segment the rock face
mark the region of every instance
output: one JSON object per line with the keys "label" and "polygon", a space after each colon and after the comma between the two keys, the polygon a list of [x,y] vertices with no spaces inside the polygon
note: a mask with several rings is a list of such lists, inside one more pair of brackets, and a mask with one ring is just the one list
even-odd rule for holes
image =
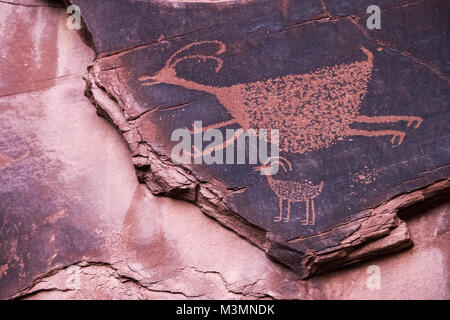
{"label": "rock face", "polygon": [[194,205],[182,201],[152,196],[146,187],[138,183],[128,148],[114,128],[97,114],[90,101],[83,95],[85,84],[82,78],[94,56],[93,51],[83,44],[77,31],[66,28],[67,13],[64,8],[49,2],[16,2],[21,4],[0,3],[1,46],[0,75],[0,231],[0,298],[140,299],[185,299],[189,298],[224,299],[306,298],[307,294],[298,277],[285,268],[268,260],[263,252],[202,214]]}
{"label": "rock face", "polygon": [[[168,195],[194,202],[207,214],[264,250],[273,258],[305,277],[380,253],[401,249],[411,244],[407,227],[397,216],[397,211],[429,196],[437,196],[448,191],[449,161],[448,119],[449,79],[445,61],[434,53],[447,50],[441,25],[446,19],[448,5],[443,0],[405,4],[387,0],[383,7],[383,29],[369,31],[366,26],[367,15],[360,12],[360,6],[350,2],[332,3],[317,1],[261,1],[214,3],[163,3],[155,1],[114,1],[114,5],[96,1],[75,0],[70,2],[79,6],[97,55],[87,78],[89,95],[99,111],[117,127],[128,142],[139,178],[155,194]],[[270,130],[279,130],[280,171],[277,175],[262,176],[264,161],[250,163],[249,149],[255,145],[249,142],[245,164],[238,164],[238,150],[232,143],[246,135],[241,131],[227,137],[226,129],[240,129],[254,133],[265,142],[274,142]],[[183,128],[194,141],[213,127],[224,138],[211,147],[207,139],[195,149],[186,150],[190,163],[176,164],[171,153],[179,141],[173,141],[172,133]],[[402,35],[409,32],[414,16],[424,23],[415,29],[413,38],[425,45],[412,46]],[[204,164],[200,162],[213,154],[225,163]],[[203,129],[194,126],[195,121],[202,121]],[[361,255],[359,248],[369,244]],[[270,134],[264,138],[262,130],[267,130]],[[420,190],[407,197],[401,195]],[[229,148],[236,154],[226,155]]]}
{"label": "rock face", "polygon": [[[71,1],[80,7],[84,25],[80,33],[66,27],[66,8],[58,1],[30,0],[0,1],[0,247],[0,298],[51,299],[378,299],[389,298],[449,299],[449,205],[448,69],[444,29],[448,20],[445,1],[412,2],[384,1],[382,5],[382,30],[365,30],[365,4],[360,1],[268,1],[179,3],[171,1]],[[174,143],[169,139],[174,128],[191,128],[194,120],[202,120],[205,127],[232,120],[228,128],[248,128],[239,115],[255,126],[255,119],[270,113],[269,102],[278,106],[268,121],[261,120],[267,129],[279,127],[281,133],[291,138],[280,142],[281,157],[288,159],[272,179],[297,182],[309,200],[310,217],[305,225],[306,201],[290,201],[290,222],[272,220],[281,214],[277,194],[258,165],[175,165],[169,156]],[[153,79],[175,52],[193,43],[191,57],[177,63],[174,74],[160,73],[161,79]],[[322,85],[335,92],[343,86],[357,92],[350,97],[324,97]],[[334,101],[345,110],[347,98],[356,114],[329,117]],[[243,115],[246,107],[259,108],[253,97],[266,101],[263,114]],[[283,115],[292,111],[308,132],[298,131]],[[348,130],[382,131],[389,135],[353,136]],[[296,94],[309,102],[297,111]],[[285,219],[289,202],[284,198],[282,212]],[[410,248],[394,255],[381,256],[406,247]],[[151,193],[189,200],[192,204]],[[341,72],[348,72],[355,81],[349,81]],[[109,123],[96,115],[92,102],[99,112]],[[305,281],[301,278],[328,271]],[[314,134],[317,126],[328,132]],[[177,84],[163,84],[169,80],[183,81]],[[259,92],[269,87],[275,94]],[[323,117],[316,117],[324,104]],[[228,100],[220,95],[229,90]]]}

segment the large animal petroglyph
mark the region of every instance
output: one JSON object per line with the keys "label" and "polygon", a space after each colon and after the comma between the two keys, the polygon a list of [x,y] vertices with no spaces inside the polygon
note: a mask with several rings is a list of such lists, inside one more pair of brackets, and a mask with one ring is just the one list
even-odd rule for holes
{"label": "large animal petroglyph", "polygon": [[[153,76],[144,76],[139,79],[144,85],[169,84],[208,93],[214,96],[217,100],[231,115],[233,119],[201,128],[201,132],[214,128],[220,128],[236,123],[245,130],[254,129],[279,130],[279,150],[287,153],[303,154],[331,147],[337,142],[351,136],[362,136],[373,137],[390,136],[392,145],[401,145],[407,133],[397,130],[371,130],[355,129],[350,126],[355,123],[378,124],[405,122],[407,126],[419,127],[423,121],[421,117],[396,115],[372,116],[360,115],[361,104],[366,94],[373,67],[373,54],[368,49],[361,47],[365,60],[322,68],[303,74],[290,74],[249,83],[242,83],[220,87],[203,84],[178,77],[176,69],[177,65],[191,61],[214,61],[216,74],[223,68],[223,61],[219,56],[226,51],[226,46],[220,40],[194,42],[176,51],[166,62],[164,67]],[[323,182],[316,185],[310,181],[298,182],[295,188],[280,188],[280,184],[294,186],[294,181],[281,182],[268,176],[268,182],[274,192],[280,199],[280,216],[274,221],[282,221],[282,200],[288,201],[286,223],[290,220],[290,202],[306,202],[306,224],[314,224],[315,212],[313,199],[322,192]],[[193,53],[194,49],[202,48],[211,50],[207,47],[212,45],[216,49],[213,55]],[[221,145],[203,152],[212,152],[228,145],[227,141]],[[193,126],[191,133],[199,132],[199,128]],[[309,220],[309,210],[313,215]],[[270,135],[264,137],[270,141]],[[230,139],[236,139],[238,134]]]}

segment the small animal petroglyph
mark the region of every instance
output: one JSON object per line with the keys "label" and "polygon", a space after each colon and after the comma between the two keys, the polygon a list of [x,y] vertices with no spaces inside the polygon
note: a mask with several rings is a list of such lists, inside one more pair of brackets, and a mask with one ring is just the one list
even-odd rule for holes
{"label": "small animal petroglyph", "polygon": [[[314,199],[321,194],[324,183],[322,182],[318,185],[314,185],[309,179],[304,179],[301,181],[294,181],[273,179],[270,173],[274,164],[277,163],[283,168],[285,172],[288,172],[286,166],[277,159],[285,161],[290,171],[292,171],[292,165],[288,160],[282,157],[275,157],[278,159],[271,158],[270,158],[261,166],[253,168],[256,172],[260,170],[265,171],[267,181],[270,187],[277,196],[279,200],[279,216],[275,217],[273,221],[278,222],[280,221],[289,222],[290,220],[291,202],[304,202],[306,206],[305,219],[302,223],[302,225],[315,225],[315,212]],[[283,202],[287,200],[287,213],[285,218],[283,220]]]}

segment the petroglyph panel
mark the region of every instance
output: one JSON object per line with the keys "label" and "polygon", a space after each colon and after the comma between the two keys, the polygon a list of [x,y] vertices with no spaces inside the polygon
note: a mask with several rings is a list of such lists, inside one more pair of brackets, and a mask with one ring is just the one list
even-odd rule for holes
{"label": "petroglyph panel", "polygon": [[[153,193],[168,195],[194,202],[206,213],[246,238],[276,259],[305,277],[361,258],[352,251],[381,237],[391,237],[395,243],[387,242],[386,251],[410,245],[409,234],[393,235],[393,230],[404,230],[404,222],[395,215],[399,209],[413,205],[414,201],[402,202],[402,194],[413,192],[431,197],[447,192],[450,173],[449,98],[449,79],[435,55],[449,51],[441,24],[449,12],[445,1],[414,2],[399,9],[397,1],[385,1],[380,5],[383,13],[382,31],[368,29],[359,2],[352,13],[350,2],[310,1],[263,1],[175,4],[158,1],[138,1],[114,0],[114,7],[94,1],[74,0],[81,8],[90,38],[97,51],[97,58],[87,77],[88,91],[99,112],[112,122],[124,136],[130,147],[138,177]],[[185,128],[192,137],[217,128],[225,137],[227,129],[243,129],[216,148],[207,148],[209,142],[203,141],[202,147],[191,150],[195,158],[226,148],[243,133],[253,129],[258,136],[265,130],[279,130],[279,159],[270,163],[222,164],[174,164],[170,159],[171,151],[177,142],[171,140],[172,131]],[[403,38],[392,37],[386,40],[387,28],[394,34],[405,32],[412,27],[397,19],[409,12],[414,15],[419,11],[433,19],[414,29],[415,48],[405,45]],[[282,168],[274,175],[263,175],[275,162]],[[117,28],[109,24],[112,18],[122,27]],[[108,19],[98,19],[97,12],[102,12]],[[193,124],[202,121],[201,131]],[[269,132],[264,138],[272,143]],[[376,248],[377,255],[384,249]]]}

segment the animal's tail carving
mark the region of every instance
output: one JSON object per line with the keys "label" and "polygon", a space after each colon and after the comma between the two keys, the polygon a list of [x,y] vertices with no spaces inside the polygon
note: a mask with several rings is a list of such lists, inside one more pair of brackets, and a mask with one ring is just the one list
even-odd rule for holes
{"label": "animal's tail carving", "polygon": [[364,47],[361,47],[361,50],[365,53],[367,57],[367,61],[372,64],[373,60],[373,53]]}
{"label": "animal's tail carving", "polygon": [[318,189],[318,190],[319,195],[322,191],[322,190],[324,183],[322,180],[321,182]]}

